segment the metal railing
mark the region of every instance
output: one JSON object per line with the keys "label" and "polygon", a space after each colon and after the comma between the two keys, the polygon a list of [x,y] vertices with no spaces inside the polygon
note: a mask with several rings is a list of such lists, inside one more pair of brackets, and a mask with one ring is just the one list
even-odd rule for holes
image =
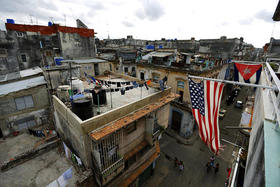
{"label": "metal railing", "polygon": [[271,97],[273,105],[274,110],[273,113],[275,117],[275,119],[273,119],[277,122],[277,126],[279,127],[280,119],[280,92],[279,94],[280,88],[280,81],[268,62],[266,62],[266,65],[265,72],[269,82],[269,86],[275,87],[275,89],[274,90],[270,90],[269,93]]}
{"label": "metal railing", "polygon": [[103,171],[101,173],[103,177],[109,176],[110,175],[116,170],[122,166],[124,166],[124,162],[123,158],[120,158],[120,159],[107,168]]}

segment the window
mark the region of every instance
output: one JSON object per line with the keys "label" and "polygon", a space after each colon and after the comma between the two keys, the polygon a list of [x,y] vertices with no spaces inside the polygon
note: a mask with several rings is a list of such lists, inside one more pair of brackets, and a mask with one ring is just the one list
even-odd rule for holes
{"label": "window", "polygon": [[128,134],[129,134],[136,130],[136,121],[134,121],[134,122],[125,127],[125,133]]}
{"label": "window", "polygon": [[20,130],[32,127],[36,125],[36,123],[34,119],[34,116],[29,116],[31,117],[28,117],[15,121],[15,125],[16,125],[18,130]]}
{"label": "window", "polygon": [[27,59],[25,54],[21,54],[22,63],[23,62],[27,62]]}
{"label": "window", "polygon": [[34,107],[33,99],[31,95],[29,95],[27,96],[15,98],[15,102],[16,104],[17,110],[22,110],[28,108]]}
{"label": "window", "polygon": [[125,73],[129,72],[128,71],[128,67],[125,67],[124,70]]}
{"label": "window", "polygon": [[19,37],[23,37],[23,33],[21,32],[16,32],[18,38]]}
{"label": "window", "polygon": [[180,97],[178,100],[178,101],[182,103],[183,102],[184,88],[184,81],[177,81],[177,91],[176,91],[178,95],[179,93]]}

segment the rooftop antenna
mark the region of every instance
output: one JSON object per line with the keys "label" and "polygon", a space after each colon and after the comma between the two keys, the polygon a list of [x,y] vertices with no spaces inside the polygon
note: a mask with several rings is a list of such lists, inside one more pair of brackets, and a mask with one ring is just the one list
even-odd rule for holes
{"label": "rooftop antenna", "polygon": [[66,27],[66,14],[63,14],[64,20],[64,24]]}
{"label": "rooftop antenna", "polygon": [[30,16],[30,23],[33,24],[32,14],[28,15]]}

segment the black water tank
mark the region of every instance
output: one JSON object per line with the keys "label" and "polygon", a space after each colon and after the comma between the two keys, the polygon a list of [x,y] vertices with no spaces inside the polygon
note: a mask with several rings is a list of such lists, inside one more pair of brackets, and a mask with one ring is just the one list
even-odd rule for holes
{"label": "black water tank", "polygon": [[94,116],[93,115],[92,103],[91,99],[77,99],[79,100],[74,100],[72,103],[72,110],[81,120],[85,120],[90,118]]}
{"label": "black water tank", "polygon": [[92,92],[92,97],[94,105],[98,105],[98,96],[99,98],[99,105],[105,105],[107,104],[106,95],[106,91],[103,89],[98,90],[97,94],[96,92],[97,91],[93,89]]}

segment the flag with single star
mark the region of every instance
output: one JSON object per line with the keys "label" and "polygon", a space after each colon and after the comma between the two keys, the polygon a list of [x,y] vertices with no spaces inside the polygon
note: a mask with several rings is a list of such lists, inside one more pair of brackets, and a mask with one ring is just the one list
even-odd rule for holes
{"label": "flag with single star", "polygon": [[223,91],[224,84],[220,82],[215,81],[205,80],[199,83],[194,82],[193,80],[189,78],[189,88],[191,100],[192,108],[192,112],[195,120],[199,128],[199,134],[203,142],[208,145],[211,151],[216,154],[218,153],[220,146],[219,123],[219,118],[218,120],[219,114],[220,104]]}
{"label": "flag with single star", "polygon": [[235,81],[249,83],[258,84],[258,82],[259,82],[262,70],[262,64],[248,64],[236,63],[235,61],[234,66],[234,79]]}

